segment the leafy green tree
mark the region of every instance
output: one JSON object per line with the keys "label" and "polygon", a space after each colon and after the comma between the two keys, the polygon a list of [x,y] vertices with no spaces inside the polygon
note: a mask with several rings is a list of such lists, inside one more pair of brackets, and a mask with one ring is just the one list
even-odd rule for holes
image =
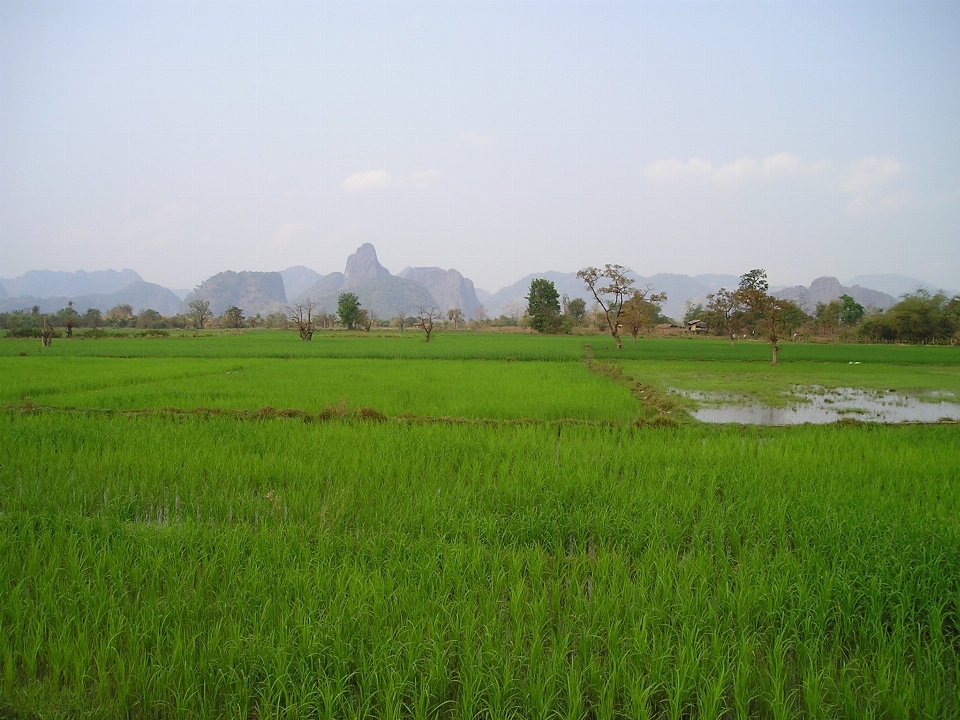
{"label": "leafy green tree", "polygon": [[210,301],[203,299],[197,299],[189,303],[190,313],[194,319],[196,326],[201,329],[204,327],[205,321],[211,317]]}
{"label": "leafy green tree", "polygon": [[242,328],[244,325],[244,318],[242,310],[235,306],[229,306],[223,314],[223,323],[226,328]]}
{"label": "leafy green tree", "polygon": [[559,332],[561,325],[561,319],[559,295],[553,282],[546,279],[539,278],[531,281],[529,293],[526,297],[528,302],[527,313],[530,318],[530,325],[539,332],[548,333]]}
{"label": "leafy green tree", "polygon": [[90,328],[97,329],[102,319],[102,314],[100,310],[96,308],[89,308],[83,316],[82,321],[85,326]]}
{"label": "leafy green tree", "polygon": [[915,343],[936,343],[956,340],[960,329],[960,295],[949,300],[943,292],[932,293],[922,288],[913,293],[904,295],[902,299],[885,313],[870,318],[861,325],[861,336],[872,341],[895,341]]}
{"label": "leafy green tree", "polygon": [[67,306],[56,313],[57,320],[66,330],[66,334],[68,338],[72,337],[73,332],[73,328],[77,326],[80,322],[80,314],[73,308],[74,302],[69,300]]}
{"label": "leafy green tree", "polygon": [[581,325],[587,313],[586,301],[581,298],[568,298],[565,294],[564,299],[564,315],[572,327],[577,327]]}
{"label": "leafy green tree", "polygon": [[160,313],[155,310],[147,308],[141,311],[137,318],[137,327],[145,329],[150,329],[160,327],[163,323],[163,318]]}
{"label": "leafy green tree", "polygon": [[338,315],[343,326],[349,329],[355,329],[358,323],[360,310],[360,303],[358,298],[354,293],[348,292],[340,294],[338,298]]}
{"label": "leafy green tree", "polygon": [[844,294],[839,297],[840,303],[839,315],[842,325],[853,326],[859,323],[863,318],[865,314],[865,310],[863,306],[855,301],[851,296]]}

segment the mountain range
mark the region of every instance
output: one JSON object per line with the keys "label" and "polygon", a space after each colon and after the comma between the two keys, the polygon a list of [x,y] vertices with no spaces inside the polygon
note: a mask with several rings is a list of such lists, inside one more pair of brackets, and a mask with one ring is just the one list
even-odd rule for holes
{"label": "mountain range", "polygon": [[[72,300],[79,313],[95,307],[104,312],[119,304],[131,304],[135,313],[150,308],[166,315],[187,312],[189,302],[198,299],[209,300],[213,312],[220,315],[230,304],[241,308],[247,316],[282,311],[290,303],[314,302],[318,310],[336,313],[338,296],[345,291],[356,294],[361,304],[381,318],[415,314],[420,307],[436,307],[443,312],[456,307],[472,318],[482,304],[488,317],[523,313],[531,280],[542,277],[553,282],[560,296],[584,299],[590,307],[595,301],[575,272],[548,271],[533,273],[493,293],[475,287],[472,281],[456,270],[433,267],[407,267],[395,275],[379,263],[374,245],[366,243],[348,258],[344,271],[324,275],[302,265],[277,272],[222,272],[209,278],[188,293],[145,282],[139,274],[131,269],[68,273],[35,269],[11,280],[0,278],[0,312],[38,307],[42,313],[55,312]],[[809,313],[819,303],[827,303],[845,293],[866,307],[886,309],[895,304],[897,297],[921,287],[933,291],[934,286],[921,280],[894,274],[857,276],[844,285],[832,277],[817,278],[810,285],[774,288],[776,296],[800,302]],[[663,273],[647,276],[631,274],[636,287],[668,293],[662,309],[666,316],[681,319],[688,305],[705,304],[707,295],[723,287],[736,288],[740,278],[733,275],[704,274],[695,276]]]}

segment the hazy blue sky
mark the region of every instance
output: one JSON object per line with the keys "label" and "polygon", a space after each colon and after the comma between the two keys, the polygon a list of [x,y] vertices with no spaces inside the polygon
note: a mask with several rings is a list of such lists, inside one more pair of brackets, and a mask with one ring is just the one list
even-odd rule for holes
{"label": "hazy blue sky", "polygon": [[775,284],[807,283],[816,276],[895,272],[960,289],[960,2],[616,2],[590,1],[300,2],[15,2],[0,0],[0,276],[11,277],[30,269],[76,270],[132,267],[151,282],[186,288],[221,270],[277,270],[300,263],[324,273],[339,270],[358,245],[371,241],[391,272],[409,264],[455,267],[491,291],[534,271],[619,262],[639,272],[734,273],[764,266]]}

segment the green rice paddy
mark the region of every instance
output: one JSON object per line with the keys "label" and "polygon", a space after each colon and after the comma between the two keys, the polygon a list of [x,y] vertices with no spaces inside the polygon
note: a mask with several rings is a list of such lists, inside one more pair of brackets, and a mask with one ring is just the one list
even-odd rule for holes
{"label": "green rice paddy", "polygon": [[[51,353],[38,354],[34,342],[0,340],[0,717],[194,718],[662,718],[955,717],[960,715],[960,435],[956,425],[702,426],[662,399],[668,387],[713,383],[710,391],[743,384],[760,396],[809,378],[887,388],[956,389],[958,349],[784,345],[780,368],[765,366],[766,345],[726,343],[708,340],[640,341],[613,364],[609,338],[444,334],[427,345],[413,332],[400,337],[324,335],[307,344],[290,334],[260,332],[233,336],[55,341]],[[851,367],[846,351],[868,358]]]}

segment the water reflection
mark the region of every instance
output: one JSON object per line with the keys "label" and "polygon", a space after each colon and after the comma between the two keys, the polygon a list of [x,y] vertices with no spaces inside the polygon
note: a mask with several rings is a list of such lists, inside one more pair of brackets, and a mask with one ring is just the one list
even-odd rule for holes
{"label": "water reflection", "polygon": [[797,401],[785,407],[775,407],[753,402],[738,402],[736,398],[718,394],[673,390],[704,405],[691,413],[695,418],[705,423],[731,423],[769,425],[787,425],[807,423],[820,424],[832,423],[845,418],[878,423],[919,422],[937,422],[943,420],[960,420],[960,403],[949,401],[943,398],[954,398],[953,393],[935,392],[922,397],[905,395],[900,393],[876,391],[854,388],[824,388],[816,386],[797,389],[791,394]]}

